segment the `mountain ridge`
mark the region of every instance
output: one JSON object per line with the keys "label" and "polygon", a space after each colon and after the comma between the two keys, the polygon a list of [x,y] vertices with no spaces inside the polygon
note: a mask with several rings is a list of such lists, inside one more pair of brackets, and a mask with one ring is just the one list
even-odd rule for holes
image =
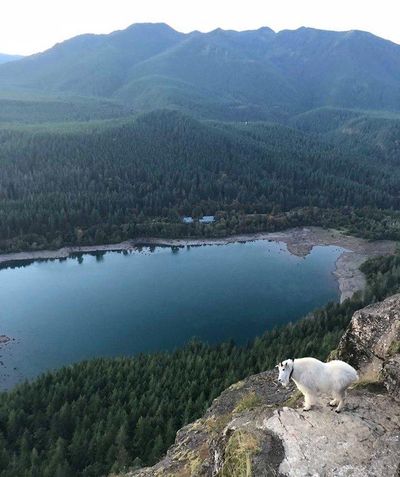
{"label": "mountain ridge", "polygon": [[3,64],[14,61],[24,58],[22,55],[14,55],[2,53],[0,53],[0,64]]}
{"label": "mountain ridge", "polygon": [[190,113],[198,111],[201,117],[240,120],[264,119],[279,114],[289,116],[320,107],[356,108],[372,110],[377,109],[400,111],[400,45],[359,30],[342,32],[328,31],[304,27],[276,32],[267,27],[242,31],[216,29],[207,33],[198,32],[180,33],[164,23],[131,24],[127,29],[100,35],[84,34],[57,44],[48,50],[0,67],[0,87],[7,90],[80,95],[112,99],[126,104],[140,112],[167,107]]}

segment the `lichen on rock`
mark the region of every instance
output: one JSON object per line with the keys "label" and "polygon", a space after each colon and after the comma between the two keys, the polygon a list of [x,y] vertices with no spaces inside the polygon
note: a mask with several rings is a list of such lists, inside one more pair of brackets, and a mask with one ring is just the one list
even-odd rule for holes
{"label": "lichen on rock", "polygon": [[388,391],[394,398],[399,399],[400,395],[399,345],[400,341],[400,294],[389,297],[382,302],[371,305],[355,313],[348,328],[341,339],[335,354],[337,358],[348,362],[358,370],[364,380],[375,381],[381,381],[386,387]]}

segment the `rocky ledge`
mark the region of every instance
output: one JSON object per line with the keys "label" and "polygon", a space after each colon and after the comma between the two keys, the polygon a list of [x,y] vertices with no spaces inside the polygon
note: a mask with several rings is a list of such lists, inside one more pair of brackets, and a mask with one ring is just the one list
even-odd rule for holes
{"label": "rocky ledge", "polygon": [[371,305],[355,313],[349,326],[342,338],[337,349],[333,354],[333,356],[346,361],[360,371],[364,381],[382,381],[390,395],[400,401],[400,294],[391,297],[380,303]]}
{"label": "rocky ledge", "polygon": [[251,377],[230,387],[215,400],[204,417],[180,430],[177,435],[175,443],[160,462],[152,467],[125,474],[126,477],[203,476],[237,477],[241,476],[356,477],[400,477],[400,432],[399,369],[400,295],[396,295],[380,303],[356,312],[334,355],[351,363],[360,370],[360,382],[349,390],[345,409],[338,415],[327,406],[328,398],[322,398],[318,406],[305,414],[301,409],[302,397],[292,388],[284,389],[276,385],[276,371],[268,371]]}

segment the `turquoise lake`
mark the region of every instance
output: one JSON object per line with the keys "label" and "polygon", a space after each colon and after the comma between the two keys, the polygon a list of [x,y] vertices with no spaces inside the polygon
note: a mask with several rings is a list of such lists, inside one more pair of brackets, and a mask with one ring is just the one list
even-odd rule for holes
{"label": "turquoise lake", "polygon": [[44,371],[92,357],[128,355],[159,350],[169,350],[181,346],[193,337],[212,343],[233,339],[237,343],[242,344],[274,326],[298,319],[317,307],[339,299],[339,290],[333,274],[336,259],[344,250],[334,246],[315,247],[307,257],[297,257],[288,252],[285,244],[260,240],[246,243],[178,248],[159,247],[123,253],[111,252],[96,256],[87,254],[62,260],[35,262],[14,268],[0,269],[0,333],[13,338],[12,342],[0,346],[0,387],[5,390],[24,378],[31,378]]}

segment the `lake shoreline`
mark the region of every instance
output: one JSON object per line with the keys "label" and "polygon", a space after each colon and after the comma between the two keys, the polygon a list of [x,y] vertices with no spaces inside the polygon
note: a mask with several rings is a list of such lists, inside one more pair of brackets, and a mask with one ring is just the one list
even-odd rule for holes
{"label": "lake shoreline", "polygon": [[396,247],[396,242],[390,241],[376,241],[372,242],[361,238],[345,235],[336,230],[317,227],[301,227],[278,232],[247,234],[236,235],[223,238],[216,238],[206,239],[202,238],[186,239],[145,238],[137,238],[116,244],[64,247],[57,250],[48,250],[25,252],[19,252],[0,255],[0,267],[10,265],[16,262],[63,259],[78,253],[89,253],[119,251],[134,251],[141,247],[151,246],[181,247],[211,245],[224,245],[239,242],[246,242],[262,240],[285,243],[289,252],[297,256],[304,257],[309,254],[314,246],[336,246],[346,249],[336,260],[336,270],[333,272],[337,280],[340,293],[340,302],[350,297],[357,291],[363,289],[366,283],[364,275],[359,269],[360,265],[369,258],[381,255],[394,254]]}

